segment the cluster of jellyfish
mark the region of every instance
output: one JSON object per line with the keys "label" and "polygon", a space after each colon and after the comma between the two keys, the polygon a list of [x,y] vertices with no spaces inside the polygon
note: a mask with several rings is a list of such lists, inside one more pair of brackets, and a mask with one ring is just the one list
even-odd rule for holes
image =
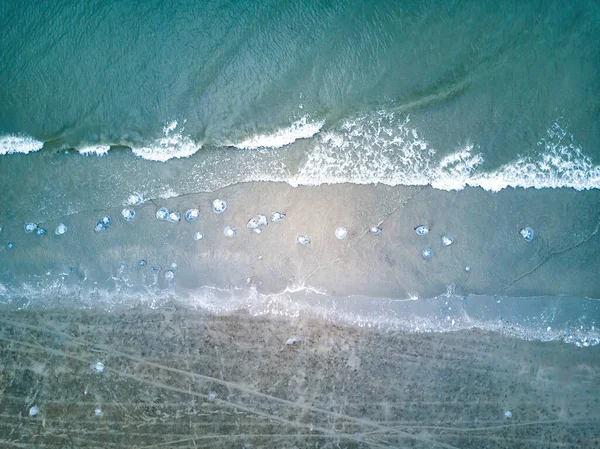
{"label": "cluster of jellyfish", "polygon": [[[261,234],[264,227],[269,224],[269,219],[264,215],[260,214],[249,219],[246,226],[251,231],[256,234]],[[181,221],[181,215],[179,211],[171,211],[165,207],[160,207],[156,212],[155,216],[157,220],[177,223]],[[112,224],[112,218],[106,214],[98,220],[94,228],[94,232],[102,232],[110,228]],[[29,234],[34,233],[40,237],[46,235],[47,231],[34,222],[25,222],[24,231]],[[223,214],[227,209],[227,203],[221,199],[215,199],[212,203],[212,211],[217,214]],[[198,208],[190,208],[184,214],[184,219],[189,223],[195,222],[201,216]],[[128,206],[136,206],[143,203],[143,196],[138,192],[133,192],[128,198]],[[528,226],[520,230],[520,234],[525,242],[530,243],[534,238],[534,230]],[[127,222],[133,221],[135,217],[135,210],[130,207],[125,207],[121,212],[122,219]],[[336,228],[334,234],[337,239],[344,240],[349,234],[347,228],[341,226]],[[419,225],[413,229],[418,236],[426,236],[431,230],[425,225]],[[305,234],[300,234],[295,237],[298,244],[305,246],[311,243],[310,237]],[[273,212],[270,218],[271,223],[277,223],[283,221],[286,217],[285,213]],[[441,247],[450,247],[454,242],[454,238],[447,235],[441,235]],[[59,223],[55,230],[55,234],[60,237],[67,232],[68,228],[64,223]],[[421,251],[422,258],[426,260],[433,259],[433,248],[429,247]],[[227,225],[223,230],[224,235],[233,238],[237,233],[237,229]],[[368,228],[368,233],[374,236],[381,234],[382,228],[378,225],[373,225]],[[199,241],[204,239],[204,234],[200,231],[196,231],[193,235],[194,240]],[[172,280],[174,276],[173,270],[167,270],[164,277],[168,280]],[[7,242],[6,250],[12,250],[15,246],[13,242]],[[161,267],[157,265],[152,265],[153,271],[160,271]],[[146,266],[146,260],[139,260],[139,266]],[[466,266],[465,270],[470,272],[470,267]],[[172,263],[171,268],[176,268],[176,264]],[[4,230],[0,224],[0,233]]]}

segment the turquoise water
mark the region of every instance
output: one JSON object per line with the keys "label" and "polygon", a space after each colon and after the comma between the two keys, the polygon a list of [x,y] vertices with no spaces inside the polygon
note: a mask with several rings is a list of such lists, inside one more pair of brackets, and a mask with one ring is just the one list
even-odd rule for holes
{"label": "turquoise water", "polygon": [[[101,154],[116,146],[132,147],[136,158],[164,161],[179,157],[192,157],[188,164],[215,166],[235,158],[228,170],[211,170],[218,186],[246,179],[282,180],[295,184],[342,182],[401,184],[430,184],[446,190],[472,184],[494,191],[507,186],[596,188],[600,186],[598,71],[599,6],[594,2],[505,2],[471,4],[445,1],[351,2],[147,2],[64,1],[29,4],[9,0],[0,5],[3,22],[0,82],[0,153],[25,152],[45,147],[46,152],[66,147]],[[264,151],[260,156],[231,154],[241,149]]]}

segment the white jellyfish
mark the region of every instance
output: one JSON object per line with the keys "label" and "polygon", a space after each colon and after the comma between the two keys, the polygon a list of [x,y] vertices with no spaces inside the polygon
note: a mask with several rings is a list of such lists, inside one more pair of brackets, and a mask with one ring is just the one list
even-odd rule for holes
{"label": "white jellyfish", "polygon": [[139,192],[135,192],[135,190],[133,193],[129,195],[128,200],[128,204],[131,205],[138,205],[142,203],[143,202],[143,198],[141,194]]}
{"label": "white jellyfish", "polygon": [[232,237],[236,235],[236,229],[235,229],[228,226],[226,227],[225,227],[223,231],[224,235],[228,237]]}
{"label": "white jellyfish", "polygon": [[190,209],[185,212],[185,219],[187,222],[191,222],[196,221],[199,217],[199,210],[197,209]]}
{"label": "white jellyfish", "polygon": [[59,223],[57,227],[56,226],[55,234],[60,236],[66,233],[68,229],[66,225],[62,223]]}
{"label": "white jellyfish", "polygon": [[422,257],[427,260],[432,258],[433,254],[433,252],[431,248],[427,248],[422,251]]}
{"label": "white jellyfish", "polygon": [[213,206],[213,211],[218,214],[224,213],[227,208],[227,205],[225,201],[220,199],[215,199],[212,204]]}
{"label": "white jellyfish", "polygon": [[285,214],[278,212],[273,212],[271,217],[271,221],[275,223],[275,222],[279,222],[284,220],[286,216]]}
{"label": "white jellyfish", "polygon": [[39,408],[35,405],[30,408],[28,413],[29,415],[29,417],[33,417],[39,414]]}
{"label": "white jellyfish", "polygon": [[37,228],[36,233],[38,236],[42,236],[47,234],[47,231],[45,229],[41,228]]}
{"label": "white jellyfish", "polygon": [[90,368],[94,371],[98,373],[103,373],[105,369],[105,365],[101,362],[99,361],[95,363],[90,365]]}
{"label": "white jellyfish", "polygon": [[454,239],[452,237],[446,236],[442,236],[441,239],[442,245],[445,247],[452,245]]}
{"label": "white jellyfish", "polygon": [[180,221],[181,217],[180,213],[178,212],[171,212],[168,216],[167,221],[175,223]]}
{"label": "white jellyfish", "polygon": [[172,270],[168,270],[164,272],[165,279],[169,281],[174,279],[174,272]]}
{"label": "white jellyfish", "polygon": [[37,227],[37,224],[32,222],[26,222],[24,226],[24,230],[26,233],[30,233],[34,231]]}
{"label": "white jellyfish", "polygon": [[374,225],[369,228],[369,233],[373,235],[377,235],[381,233],[382,231],[383,230],[379,227]]}
{"label": "white jellyfish", "polygon": [[423,225],[420,225],[415,228],[415,232],[419,235],[421,236],[426,235],[429,231],[428,227]]}
{"label": "white jellyfish", "polygon": [[129,222],[133,220],[135,216],[135,211],[132,209],[128,209],[126,208],[122,210],[122,216],[124,220]]}
{"label": "white jellyfish", "polygon": [[169,216],[169,211],[166,207],[162,207],[158,209],[156,213],[156,218],[159,220],[167,220]]}
{"label": "white jellyfish", "polygon": [[302,245],[307,245],[310,243],[310,239],[309,236],[305,235],[299,235],[296,240],[297,240],[298,243]]}
{"label": "white jellyfish", "polygon": [[344,227],[338,227],[335,231],[335,235],[337,239],[345,239],[348,234],[348,232],[346,228]]}
{"label": "white jellyfish", "polygon": [[524,227],[520,232],[521,235],[526,242],[530,242],[533,240],[534,236],[534,232],[532,228],[530,227]]}
{"label": "white jellyfish", "polygon": [[204,238],[204,234],[203,233],[198,231],[198,232],[195,233],[193,237],[196,241],[202,240]]}

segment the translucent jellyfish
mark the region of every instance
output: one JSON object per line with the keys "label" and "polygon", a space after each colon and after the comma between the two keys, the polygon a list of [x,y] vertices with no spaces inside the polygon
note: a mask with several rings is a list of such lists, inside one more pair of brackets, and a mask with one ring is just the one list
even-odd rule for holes
{"label": "translucent jellyfish", "polygon": [[129,222],[133,220],[135,216],[135,211],[132,209],[128,209],[126,208],[122,210],[122,216],[124,220]]}
{"label": "translucent jellyfish", "polygon": [[371,226],[369,229],[369,233],[373,235],[377,235],[381,233],[382,231],[382,229],[380,227],[376,226]]}
{"label": "translucent jellyfish", "polygon": [[119,271],[122,273],[126,271],[128,267],[129,266],[125,263],[121,263]]}
{"label": "translucent jellyfish", "polygon": [[35,405],[30,408],[28,413],[29,415],[29,417],[34,417],[39,414],[39,410],[37,406],[36,407]]}
{"label": "translucent jellyfish", "polygon": [[420,225],[415,228],[415,232],[419,235],[421,236],[426,235],[429,231],[428,227],[427,227],[423,225]]}
{"label": "translucent jellyfish", "polygon": [[190,209],[185,212],[185,220],[189,222],[191,222],[196,221],[199,217],[199,210],[197,209]]}
{"label": "translucent jellyfish", "polygon": [[135,192],[135,190],[133,193],[129,195],[128,200],[128,204],[133,205],[138,205],[142,203],[143,202],[143,198],[141,194],[139,192]]}
{"label": "translucent jellyfish", "polygon": [[161,266],[159,265],[154,265],[151,267],[153,271],[159,271],[161,270]]}
{"label": "translucent jellyfish", "polygon": [[512,418],[512,414],[511,411],[507,411],[509,410],[505,411],[504,416],[508,419]]}
{"label": "translucent jellyfish", "polygon": [[228,226],[224,228],[223,232],[225,236],[231,237],[235,236],[236,232],[236,230]]}
{"label": "translucent jellyfish", "polygon": [[521,235],[526,242],[530,242],[533,240],[534,236],[534,232],[532,228],[530,227],[524,227],[520,232]]}
{"label": "translucent jellyfish", "polygon": [[167,220],[169,216],[169,210],[165,207],[161,207],[156,213],[156,218],[159,220]]}
{"label": "translucent jellyfish", "polygon": [[218,214],[222,213],[227,209],[227,205],[225,201],[219,199],[215,199],[213,202],[213,211]]}
{"label": "translucent jellyfish", "polygon": [[90,368],[94,371],[98,373],[100,373],[104,372],[105,368],[105,365],[101,362],[99,361],[95,363],[90,365]]}
{"label": "translucent jellyfish", "polygon": [[173,269],[177,269],[178,265],[176,262],[173,262],[170,264],[170,268]]}
{"label": "translucent jellyfish", "polygon": [[24,230],[26,233],[30,233],[34,231],[37,227],[37,224],[32,222],[26,222],[24,226]]}
{"label": "translucent jellyfish", "polygon": [[217,398],[217,394],[214,392],[209,392],[209,393],[208,397],[209,401],[213,401]]}
{"label": "translucent jellyfish", "polygon": [[14,243],[12,242],[8,242],[6,246],[7,250],[12,250],[14,247]]}
{"label": "translucent jellyfish", "polygon": [[466,266],[465,269],[466,272],[470,272],[471,271],[471,267],[470,266]]}
{"label": "translucent jellyfish", "polygon": [[174,279],[174,272],[170,270],[166,270],[164,274],[166,280],[170,281],[170,280]]}
{"label": "translucent jellyfish", "polygon": [[72,274],[76,274],[77,272],[77,268],[75,267],[70,267],[69,269],[69,273]]}
{"label": "translucent jellyfish", "polygon": [[268,220],[266,216],[260,214],[250,219],[247,223],[247,228],[251,230],[257,234],[260,234],[262,231],[261,227],[268,225]]}
{"label": "translucent jellyfish", "polygon": [[168,216],[167,221],[174,223],[179,222],[181,218],[181,216],[179,212],[171,212]]}
{"label": "translucent jellyfish", "polygon": [[107,228],[111,226],[112,222],[112,220],[110,216],[103,216],[100,220],[100,221],[105,228]]}
{"label": "translucent jellyfish", "polygon": [[36,233],[38,236],[42,236],[47,234],[47,231],[45,229],[41,228],[37,228]]}
{"label": "translucent jellyfish", "polygon": [[60,222],[56,228],[55,233],[57,235],[62,235],[66,233],[68,229],[66,225]]}
{"label": "translucent jellyfish", "polygon": [[95,233],[96,232],[100,232],[106,229],[104,225],[100,222],[97,222],[94,228]]}
{"label": "translucent jellyfish", "polygon": [[138,264],[140,266],[146,266],[147,264],[146,260],[143,259],[139,261]]}
{"label": "translucent jellyfish", "polygon": [[297,237],[297,242],[302,245],[306,245],[310,243],[310,239],[309,236],[305,235],[300,235],[298,236]]}
{"label": "translucent jellyfish", "polygon": [[286,216],[285,214],[277,212],[273,212],[271,217],[271,221],[274,222],[278,222],[283,221]]}
{"label": "translucent jellyfish", "polygon": [[431,248],[427,248],[422,251],[422,257],[427,260],[432,258],[433,254],[433,253]]}
{"label": "translucent jellyfish", "polygon": [[95,411],[95,415],[98,416],[102,416],[102,410],[100,408],[96,408]]}
{"label": "translucent jellyfish", "polygon": [[452,245],[454,239],[452,237],[446,236],[442,236],[441,239],[442,245],[446,247]]}
{"label": "translucent jellyfish", "polygon": [[347,229],[344,227],[338,227],[335,232],[335,234],[336,238],[341,239],[339,240],[346,238],[346,237],[348,233]]}
{"label": "translucent jellyfish", "polygon": [[197,241],[202,240],[204,238],[204,234],[201,232],[195,232],[193,238]]}

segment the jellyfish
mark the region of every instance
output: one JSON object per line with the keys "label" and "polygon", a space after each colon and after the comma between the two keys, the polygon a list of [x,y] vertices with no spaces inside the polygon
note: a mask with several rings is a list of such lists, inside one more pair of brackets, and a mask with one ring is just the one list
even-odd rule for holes
{"label": "jellyfish", "polygon": [[57,227],[56,226],[55,234],[60,236],[66,233],[68,229],[66,225],[62,223],[59,223]]}
{"label": "jellyfish", "polygon": [[146,266],[147,264],[146,260],[142,259],[138,262],[139,267],[140,266]]}
{"label": "jellyfish", "polygon": [[374,225],[369,228],[369,233],[373,235],[377,235],[381,233],[382,231],[383,230],[379,227]]}
{"label": "jellyfish", "polygon": [[283,221],[286,216],[285,214],[278,212],[273,212],[271,218],[271,222],[278,222]]}
{"label": "jellyfish", "polygon": [[45,229],[41,228],[37,228],[36,233],[38,236],[42,236],[47,234],[47,231]]}
{"label": "jellyfish", "polygon": [[199,217],[199,210],[197,209],[190,209],[185,212],[185,219],[187,222],[191,222],[196,221]]}
{"label": "jellyfish", "polygon": [[420,225],[415,228],[415,232],[419,235],[422,236],[426,235],[429,231],[428,227],[427,227],[423,225]]}
{"label": "jellyfish", "polygon": [[213,202],[213,211],[218,214],[224,213],[227,208],[227,205],[225,201],[220,199],[215,199]]}
{"label": "jellyfish", "polygon": [[122,216],[125,221],[129,222],[133,220],[135,216],[135,211],[132,209],[128,209],[126,208],[122,210]]}
{"label": "jellyfish", "polygon": [[532,228],[530,227],[524,227],[520,232],[521,235],[526,242],[530,242],[533,240],[534,236],[534,232]]}
{"label": "jellyfish", "polygon": [[204,238],[204,234],[203,233],[198,231],[199,232],[194,233],[194,237],[193,235],[194,240],[198,241],[203,239]]}
{"label": "jellyfish", "polygon": [[39,410],[37,406],[36,407],[35,405],[30,408],[28,413],[29,415],[29,417],[34,417],[39,414]]}
{"label": "jellyfish", "polygon": [[445,247],[452,245],[454,239],[451,237],[446,236],[442,236],[441,239],[442,245]]}
{"label": "jellyfish", "polygon": [[90,369],[98,373],[100,373],[104,372],[105,368],[105,365],[101,362],[99,361],[95,363],[91,365],[90,364]]}
{"label": "jellyfish", "polygon": [[30,233],[34,231],[37,227],[37,224],[32,222],[26,222],[24,226],[24,230],[26,233]]}
{"label": "jellyfish", "polygon": [[131,205],[138,205],[142,203],[143,199],[142,195],[138,192],[134,191],[133,193],[129,195],[128,200],[128,204]]}
{"label": "jellyfish", "polygon": [[12,250],[14,247],[15,246],[13,242],[8,242],[6,246],[7,250]]}
{"label": "jellyfish", "polygon": [[164,272],[165,279],[169,281],[174,279],[174,272],[172,270],[168,270]]}
{"label": "jellyfish", "polygon": [[342,239],[346,238],[346,237],[348,233],[347,229],[344,227],[339,227],[335,230],[335,234],[336,238],[341,240]]}
{"label": "jellyfish", "polygon": [[431,248],[427,248],[422,251],[422,257],[427,260],[431,259],[433,255],[432,249]]}
{"label": "jellyfish", "polygon": [[167,220],[169,216],[169,211],[166,207],[162,207],[156,211],[156,218],[159,220]]}
{"label": "jellyfish", "polygon": [[236,235],[236,229],[235,229],[228,226],[224,228],[223,232],[225,236],[232,237]]}
{"label": "jellyfish", "polygon": [[105,228],[107,228],[111,226],[112,222],[112,220],[110,216],[103,216],[100,220],[100,221]]}
{"label": "jellyfish", "polygon": [[178,212],[171,212],[168,217],[167,220],[169,222],[176,223],[180,221],[181,217],[180,213]]}
{"label": "jellyfish", "polygon": [[309,236],[305,235],[299,235],[296,240],[297,240],[298,243],[302,245],[307,245],[310,243],[310,239]]}

